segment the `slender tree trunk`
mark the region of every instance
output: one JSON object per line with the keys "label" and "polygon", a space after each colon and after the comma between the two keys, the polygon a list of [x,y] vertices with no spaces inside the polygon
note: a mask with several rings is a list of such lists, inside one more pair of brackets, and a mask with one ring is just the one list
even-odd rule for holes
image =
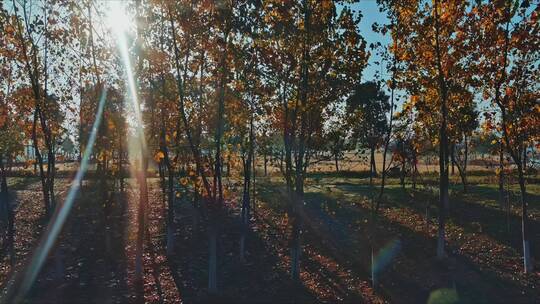
{"label": "slender tree trunk", "polygon": [[294,281],[300,281],[300,260],[301,254],[302,248],[301,250],[300,229],[300,218],[297,214],[293,220],[292,229],[292,233],[291,256],[291,276]]}
{"label": "slender tree trunk", "polygon": [[118,165],[120,184],[120,191],[123,192],[124,192],[125,187],[124,172],[123,162],[124,152],[124,148],[123,141],[122,137],[119,137],[119,154]]}
{"label": "slender tree trunk", "polygon": [[523,169],[524,175],[527,175],[527,146],[525,146],[523,152]]}
{"label": "slender tree trunk", "polygon": [[208,287],[209,293],[213,294],[217,293],[217,238],[217,234],[216,223],[211,223],[209,231],[209,268]]}
{"label": "slender tree trunk", "polygon": [[267,157],[267,153],[265,151],[264,156],[264,176],[267,176],[267,165],[268,161]]}
{"label": "slender tree trunk", "polygon": [[305,0],[303,2],[304,11],[305,37],[305,43],[303,47],[303,52],[301,70],[301,78],[302,78],[300,90],[299,102],[301,106],[300,109],[296,107],[295,112],[300,111],[300,128],[298,138],[298,148],[296,157],[295,172],[295,190],[293,200],[293,212],[294,216],[292,226],[293,230],[292,234],[291,259],[291,277],[297,283],[300,279],[300,258],[302,249],[301,246],[302,212],[304,201],[304,160],[306,149],[307,122],[308,116],[305,108],[307,104],[309,85],[309,71],[308,67],[310,60],[310,53],[309,48],[311,41],[311,24],[310,20],[311,16],[311,10],[309,1]]}
{"label": "slender tree trunk", "polygon": [[56,167],[55,166],[55,148],[54,137],[49,126],[47,126],[46,116],[45,112],[48,108],[49,95],[48,90],[48,80],[49,76],[48,71],[48,48],[49,40],[48,27],[49,21],[47,15],[47,10],[48,2],[44,7],[44,16],[43,16],[45,27],[45,38],[44,59],[43,57],[44,65],[43,74],[44,78],[43,95],[44,106],[39,113],[42,130],[44,137],[48,155],[47,164],[47,184],[50,201],[50,208],[53,212],[55,209],[55,197],[54,188]]}
{"label": "slender tree trunk", "polygon": [[162,128],[162,144],[161,149],[164,154],[164,166],[166,167],[168,175],[167,180],[167,234],[166,238],[167,242],[166,246],[167,248],[167,255],[171,257],[174,252],[174,225],[175,221],[174,216],[174,171],[170,162],[168,153],[168,149],[165,143],[165,132]]}
{"label": "slender tree trunk", "polygon": [[[42,111],[43,95],[41,91],[42,90],[42,86],[40,82],[40,76],[37,57],[38,53],[37,47],[30,34],[26,42],[23,35],[22,22],[17,22],[17,27],[19,39],[19,42],[22,48],[22,53],[27,74],[30,80],[34,99],[34,114],[32,132],[32,139],[40,170],[40,176],[45,207],[46,217],[49,217],[51,209],[51,198],[50,193],[51,187],[49,178],[51,177],[47,175],[46,176],[43,168],[43,159],[39,149],[37,138],[36,125],[39,117],[41,127],[44,137],[45,144],[50,153],[52,145],[49,131]],[[23,5],[23,19],[28,25],[29,19],[25,5]],[[27,45],[30,44],[30,55],[28,52]],[[11,2],[15,8],[16,6],[15,0]],[[45,94],[44,99],[48,98]]]}
{"label": "slender tree trunk", "polygon": [[439,221],[437,247],[437,258],[445,258],[445,228],[446,212],[449,207],[449,200],[448,193],[449,187],[448,164],[449,152],[447,132],[447,119],[448,115],[447,104],[447,90],[445,76],[442,67],[442,63],[441,48],[439,43],[440,35],[438,10],[439,2],[440,1],[436,0],[434,5],[435,23],[435,49],[437,56],[437,66],[439,82],[441,102],[441,119],[440,132],[439,155],[439,173],[440,177],[439,194]]}
{"label": "slender tree trunk", "polygon": [[376,150],[376,146],[373,146],[371,150],[371,159],[373,170],[373,175],[374,177],[377,176],[378,172],[377,174],[376,161],[375,154]]}
{"label": "slender tree trunk", "polygon": [[208,283],[209,293],[213,294],[217,293],[217,249],[217,226],[224,198],[223,195],[222,172],[223,167],[222,165],[223,159],[221,151],[221,144],[223,134],[225,105],[225,84],[227,75],[226,70],[226,58],[228,38],[229,33],[227,29],[224,32],[224,45],[225,49],[221,61],[221,72],[219,88],[219,93],[217,102],[218,110],[217,125],[215,137],[215,145],[216,149],[215,158],[214,181],[213,185],[214,189],[214,194],[217,199],[215,208],[212,208],[214,213],[214,219],[211,224],[209,246],[210,253],[209,266],[209,278]]}
{"label": "slender tree trunk", "polygon": [[375,155],[374,153],[375,149],[372,145],[370,148],[370,185],[372,185],[373,178],[376,173],[375,170],[376,170],[375,165]]}
{"label": "slender tree trunk", "polygon": [[[397,52],[398,42],[396,39],[393,46],[394,48],[394,53],[392,67],[391,93],[390,104],[390,108],[389,123],[384,144],[383,155],[383,159],[381,173],[381,182],[380,189],[376,205],[375,211],[379,211],[381,201],[383,197],[385,187],[387,170],[388,170],[386,161],[387,159],[387,154],[389,147],[391,136],[392,135],[393,121],[394,102],[397,71]],[[391,24],[394,24],[393,19]],[[399,22],[397,26],[399,29]]]}
{"label": "slender tree trunk", "polygon": [[9,195],[7,181],[6,171],[4,167],[4,162],[2,153],[0,155],[0,209],[2,212],[0,215],[7,220],[7,245],[10,257],[10,264],[13,265],[14,263],[14,225],[14,214],[12,206],[9,200]]}
{"label": "slender tree trunk", "polygon": [[417,165],[417,153],[415,149],[416,148],[413,148],[412,157],[412,184],[413,190],[416,190],[416,181],[418,172]]}
{"label": "slender tree trunk", "polygon": [[[211,190],[210,184],[204,171],[203,165],[202,165],[200,149],[195,144],[185,109],[185,105],[184,84],[182,79],[186,79],[187,69],[184,69],[183,78],[180,67],[180,55],[178,45],[176,39],[176,29],[170,5],[168,7],[168,12],[172,37],[172,46],[174,53],[174,58],[175,68],[177,73],[176,78],[177,87],[179,94],[179,102],[178,106],[180,114],[181,121],[183,124],[190,148],[194,158],[198,175],[202,178],[204,187],[209,196],[214,196],[215,193]],[[186,58],[189,58],[189,48],[186,54]],[[183,67],[187,67],[186,63]]]}
{"label": "slender tree trunk", "polygon": [[47,186],[47,178],[45,174],[42,155],[39,149],[37,135],[37,127],[38,111],[37,107],[34,111],[34,117],[32,129],[32,140],[34,148],[36,159],[38,164],[43,196],[44,201],[44,205],[46,217],[48,217],[50,213],[50,204],[49,189]]}
{"label": "slender tree trunk", "polygon": [[253,133],[253,138],[252,149],[253,147],[252,156],[252,171],[251,169],[252,175],[252,180],[251,187],[252,193],[250,203],[249,211],[253,211],[254,214],[256,211],[256,204],[257,200],[256,193],[256,148],[255,150],[256,144],[256,137],[254,131]]}
{"label": "slender tree trunk", "polygon": [[[141,160],[140,161],[140,172],[137,173],[139,182],[139,201],[137,218],[138,226],[136,245],[135,268],[135,277],[138,284],[143,284],[143,264],[144,240],[147,229],[146,225],[147,221],[148,195],[147,173],[148,169],[148,153],[146,146],[143,126],[139,124],[137,127],[138,142],[139,146]],[[138,55],[137,72],[138,77],[142,71],[143,59],[142,55]],[[135,4],[136,14],[136,19],[140,19],[140,10],[141,0],[137,0]],[[136,29],[136,35],[137,43],[141,44],[141,30],[138,23]]]}
{"label": "slender tree trunk", "polygon": [[523,172],[523,168],[521,164],[518,167],[518,175],[521,194],[522,216],[522,233],[523,247],[524,265],[524,269],[525,273],[531,273],[533,269],[533,265],[531,259],[530,248],[529,231],[529,227],[527,209],[527,195],[525,183],[525,178]]}
{"label": "slender tree trunk", "polygon": [[453,144],[452,143],[450,148],[451,154],[451,175],[455,175],[455,170],[454,168],[456,163],[455,152],[455,145]]}
{"label": "slender tree trunk", "polygon": [[504,181],[504,146],[502,138],[500,139],[499,152],[499,202],[500,206],[502,209],[505,205]]}
{"label": "slender tree trunk", "polygon": [[468,146],[467,137],[465,134],[464,141],[464,154],[463,165],[456,161],[456,165],[462,182],[464,194],[468,192],[467,176],[466,172],[467,168],[468,156],[467,157],[468,151]]}
{"label": "slender tree trunk", "polygon": [[405,158],[402,162],[400,172],[400,183],[402,188],[405,189],[405,181],[406,171],[405,173],[406,167],[406,163]]}
{"label": "slender tree trunk", "polygon": [[250,199],[251,175],[251,167],[253,158],[254,150],[254,117],[253,108],[250,119],[249,146],[248,157],[244,163],[244,184],[242,205],[241,216],[242,225],[241,229],[240,246],[240,260],[245,262],[245,243],[246,235],[249,229],[250,209],[251,204]]}

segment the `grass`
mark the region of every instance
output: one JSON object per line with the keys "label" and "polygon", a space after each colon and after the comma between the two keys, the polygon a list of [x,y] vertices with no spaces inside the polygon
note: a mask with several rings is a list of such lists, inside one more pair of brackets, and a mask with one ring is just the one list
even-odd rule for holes
{"label": "grass", "polygon": [[[447,222],[447,231],[449,259],[441,265],[434,261],[438,194],[436,174],[423,174],[423,181],[413,190],[408,179],[404,189],[396,178],[388,179],[378,225],[378,248],[398,238],[404,244],[403,249],[383,275],[379,292],[392,302],[422,302],[439,297],[442,290],[454,290],[462,303],[486,303],[496,301],[530,301],[539,295],[536,287],[540,282],[540,272],[527,276],[523,275],[521,263],[521,211],[519,187],[514,184],[509,187],[512,207],[509,219],[511,230],[507,231],[507,215],[499,205],[498,184],[492,183],[494,176],[484,172],[474,173],[469,177],[470,184],[468,193],[464,193],[458,179],[454,175],[450,190],[451,209]],[[343,172],[343,174],[323,172],[317,172],[307,175],[305,201],[309,219],[305,220],[307,232],[306,237],[320,246],[332,238],[335,249],[326,252],[343,252],[345,257],[340,262],[349,265],[363,265],[363,270],[356,275],[369,280],[369,227],[371,198],[377,198],[379,178],[375,178],[373,186],[369,184],[369,179],[365,172]],[[282,195],[284,186],[279,177],[273,176],[259,182],[258,186],[260,199],[267,202],[268,208],[283,213],[287,204],[274,196]],[[540,239],[540,184],[527,184],[532,240]],[[427,232],[425,222],[426,208],[430,204],[431,224]],[[538,244],[533,244],[532,257],[539,256]],[[401,295],[407,292],[408,298]]]}
{"label": "grass", "polygon": [[[398,178],[388,178],[380,211],[372,223],[371,203],[378,195],[380,178],[375,178],[371,186],[367,172],[344,171],[339,173],[315,172],[308,174],[306,181],[302,241],[302,285],[292,285],[289,274],[289,256],[290,222],[286,214],[289,206],[282,176],[275,174],[264,177],[258,172],[255,217],[252,221],[252,230],[246,242],[247,264],[237,260],[239,229],[239,196],[241,186],[231,190],[226,215],[220,222],[220,279],[222,298],[242,303],[257,299],[280,302],[296,297],[297,302],[324,302],[417,303],[447,299],[463,303],[532,302],[539,297],[540,272],[527,276],[522,274],[519,187],[510,185],[512,205],[509,221],[511,230],[507,231],[507,215],[498,202],[498,186],[493,174],[471,173],[469,192],[463,193],[458,176],[453,176],[450,191],[451,207],[446,226],[448,258],[442,261],[435,259],[438,203],[437,174],[423,173],[416,189],[412,189],[409,177],[405,187],[401,186]],[[194,227],[194,211],[190,200],[176,206],[177,211],[175,255],[172,260],[164,256],[164,204],[157,180],[150,178],[149,241],[154,251],[146,261],[145,267],[154,277],[145,282],[144,298],[174,297],[176,288],[186,302],[207,302],[204,293],[207,276],[207,257],[206,220],[202,216]],[[104,230],[94,228],[107,226],[114,239],[111,260],[102,259],[118,268],[115,272],[120,275],[120,287],[101,287],[105,291],[124,297],[136,292],[129,279],[133,247],[123,245],[134,242],[137,199],[136,189],[127,188],[127,197],[119,198],[113,209],[114,225],[104,223],[102,206],[94,203],[99,195],[92,194],[93,183],[89,183],[62,235],[61,242],[65,255],[66,272],[85,276],[84,280],[100,277],[109,278],[104,268],[92,267],[95,253],[84,251],[90,247],[105,252]],[[25,251],[30,250],[30,227],[38,227],[29,223],[26,233],[22,225],[37,209],[41,211],[39,178],[9,177],[10,188],[25,198],[19,213],[21,239],[29,239]],[[540,237],[540,184],[527,184],[529,194],[533,258],[540,255],[536,242]],[[376,287],[371,284],[371,252],[377,257],[385,255]],[[100,297],[87,287],[79,286],[71,293],[57,292],[70,299],[81,294],[92,300]],[[34,296],[38,298],[51,292],[41,284]],[[236,177],[226,178],[227,185],[239,184]],[[82,279],[70,279],[68,283],[77,286]],[[87,262],[82,269],[77,266],[81,257]]]}

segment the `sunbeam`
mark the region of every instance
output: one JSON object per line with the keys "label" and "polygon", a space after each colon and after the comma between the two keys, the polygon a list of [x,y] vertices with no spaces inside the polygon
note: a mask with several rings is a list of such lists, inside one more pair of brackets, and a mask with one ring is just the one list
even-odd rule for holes
{"label": "sunbeam", "polygon": [[[148,196],[146,180],[147,161],[146,160],[148,154],[146,141],[144,133],[143,122],[137,91],[137,86],[130,57],[128,43],[126,37],[126,32],[128,21],[121,26],[113,26],[112,28],[117,38],[117,45],[124,67],[127,83],[129,96],[135,117],[135,145],[130,144],[128,150],[129,158],[131,162],[131,175],[139,181],[139,201],[137,219],[137,237],[135,257],[135,278],[138,283],[142,283],[142,269],[143,241],[145,228],[146,206],[148,203]],[[115,17],[121,20],[125,20],[129,20],[124,9],[118,7],[110,12],[113,12]],[[135,155],[140,156],[140,163],[138,167],[137,164]],[[135,166],[135,172],[132,170]]]}
{"label": "sunbeam", "polygon": [[119,2],[112,2],[110,12],[107,17],[108,23],[117,39],[117,47],[120,53],[121,60],[124,65],[125,76],[127,81],[129,97],[134,111],[135,121],[136,137],[139,138],[141,147],[141,154],[146,150],[146,143],[144,135],[142,115],[141,114],[140,103],[138,98],[136,81],[135,80],[129,52],[128,42],[126,38],[126,32],[131,22],[129,17],[125,12],[125,8],[121,6]]}

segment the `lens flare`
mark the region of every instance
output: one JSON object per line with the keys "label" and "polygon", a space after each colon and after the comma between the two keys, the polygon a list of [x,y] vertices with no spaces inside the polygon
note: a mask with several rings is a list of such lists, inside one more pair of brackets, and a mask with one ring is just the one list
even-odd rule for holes
{"label": "lens flare", "polygon": [[401,240],[392,240],[383,247],[378,253],[378,254],[373,257],[372,268],[372,275],[375,276],[381,272],[387,265],[389,265],[392,260],[398,253],[401,247]]}
{"label": "lens flare", "polygon": [[73,206],[75,198],[79,190],[80,183],[84,177],[88,167],[90,155],[92,154],[93,147],[96,140],[98,129],[102,121],[104,106],[106,101],[107,91],[104,87],[101,95],[96,116],[87,145],[85,149],[81,163],[76,175],[70,186],[67,197],[62,205],[57,209],[46,230],[35,253],[32,257],[31,261],[25,273],[15,299],[14,303],[22,302],[22,300],[33,284],[58,236]]}

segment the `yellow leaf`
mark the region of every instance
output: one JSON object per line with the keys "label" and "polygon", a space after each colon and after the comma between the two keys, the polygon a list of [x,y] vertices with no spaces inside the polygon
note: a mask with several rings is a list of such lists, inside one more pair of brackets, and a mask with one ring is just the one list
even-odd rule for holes
{"label": "yellow leaf", "polygon": [[155,155],[154,158],[157,162],[161,161],[165,156],[163,152],[162,151],[158,151]]}

